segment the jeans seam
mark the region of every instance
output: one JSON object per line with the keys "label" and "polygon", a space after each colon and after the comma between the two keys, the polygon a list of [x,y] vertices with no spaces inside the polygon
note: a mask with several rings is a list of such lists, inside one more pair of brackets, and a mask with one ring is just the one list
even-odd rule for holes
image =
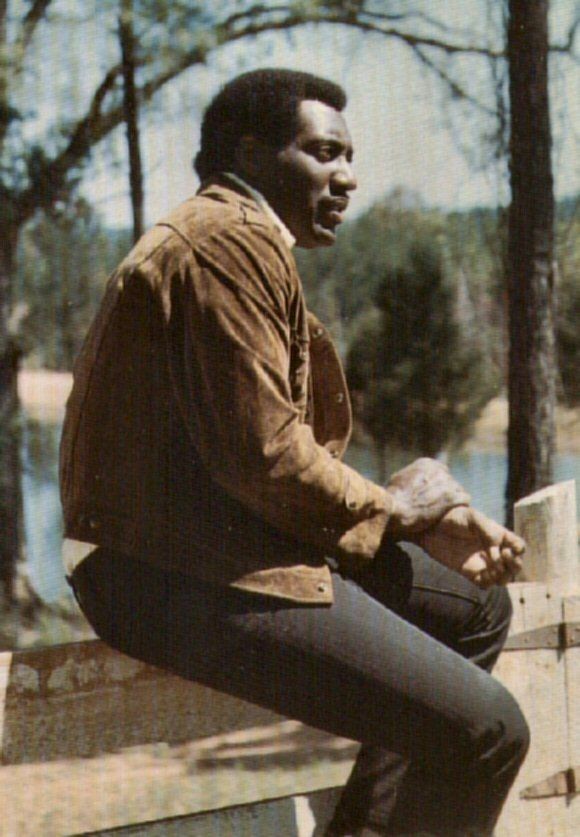
{"label": "jeans seam", "polygon": [[417,590],[421,590],[446,596],[449,596],[469,602],[473,604],[480,605],[481,603],[477,597],[473,597],[460,592],[439,588],[441,587],[433,587],[428,585],[416,584],[412,584],[412,589]]}

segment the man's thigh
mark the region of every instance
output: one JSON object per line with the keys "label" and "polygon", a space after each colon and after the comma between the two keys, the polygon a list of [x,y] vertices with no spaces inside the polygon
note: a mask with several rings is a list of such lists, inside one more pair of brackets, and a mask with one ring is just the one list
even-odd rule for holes
{"label": "man's thigh", "polygon": [[495,587],[483,591],[459,574],[436,562],[420,549],[410,544],[400,545],[392,544],[384,554],[366,567],[356,580],[367,593],[404,619],[481,667],[491,671],[506,639],[512,612],[510,598],[505,588]]}
{"label": "man's thigh", "polygon": [[513,711],[502,687],[483,672],[366,593],[359,585],[334,573],[335,603],[331,606],[305,606],[225,588],[218,588],[120,556],[108,558],[106,554],[91,556],[75,578],[83,607],[100,637],[130,655],[341,736],[387,748],[428,762],[436,752],[439,769],[453,772],[477,746],[493,722],[504,723],[497,713]]}

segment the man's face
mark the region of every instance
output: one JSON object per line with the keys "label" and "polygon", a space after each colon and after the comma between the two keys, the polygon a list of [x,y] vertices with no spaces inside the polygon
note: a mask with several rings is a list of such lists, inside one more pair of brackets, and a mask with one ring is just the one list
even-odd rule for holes
{"label": "man's face", "polygon": [[356,188],[356,180],[351,167],[353,154],[351,138],[343,116],[333,108],[314,100],[305,100],[299,104],[297,134],[291,142],[281,150],[265,150],[257,186],[296,239],[297,245],[307,248],[332,245],[335,240],[335,230],[341,222],[349,201],[349,192]]}

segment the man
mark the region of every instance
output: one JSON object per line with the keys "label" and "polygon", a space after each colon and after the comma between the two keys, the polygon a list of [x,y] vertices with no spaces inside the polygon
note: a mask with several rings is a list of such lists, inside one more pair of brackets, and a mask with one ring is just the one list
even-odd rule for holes
{"label": "man", "polygon": [[[79,602],[98,635],[123,652],[363,744],[328,835],[428,834],[490,834],[527,748],[527,727],[514,701],[489,674],[508,631],[509,599],[501,586],[521,566],[522,540],[469,507],[469,498],[441,464],[424,458],[397,473],[383,489],[340,462],[350,434],[350,409],[342,370],[326,329],[308,312],[290,248],[332,245],[355,185],[352,143],[342,112],[346,98],[338,86],[304,73],[265,69],[237,77],[218,94],[205,113],[196,167],[203,183],[198,194],[147,233],[114,274],[76,366],[62,442],[61,479],[67,537],[77,542],[69,569]],[[410,555],[396,545],[401,539],[424,546]]]}

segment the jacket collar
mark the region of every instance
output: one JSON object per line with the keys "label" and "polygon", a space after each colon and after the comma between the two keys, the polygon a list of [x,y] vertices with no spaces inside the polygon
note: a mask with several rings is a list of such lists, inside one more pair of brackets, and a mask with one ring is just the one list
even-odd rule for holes
{"label": "jacket collar", "polygon": [[295,244],[296,240],[290,231],[262,194],[240,177],[232,172],[224,172],[225,176],[239,186],[248,194],[252,197],[265,214],[270,218],[279,231],[288,248],[292,249]]}
{"label": "jacket collar", "polygon": [[289,249],[292,249],[296,240],[290,231],[262,194],[239,176],[231,172],[222,172],[201,185],[199,191],[201,191],[213,185],[219,185],[227,188],[251,200],[273,224],[280,234],[284,242]]}

